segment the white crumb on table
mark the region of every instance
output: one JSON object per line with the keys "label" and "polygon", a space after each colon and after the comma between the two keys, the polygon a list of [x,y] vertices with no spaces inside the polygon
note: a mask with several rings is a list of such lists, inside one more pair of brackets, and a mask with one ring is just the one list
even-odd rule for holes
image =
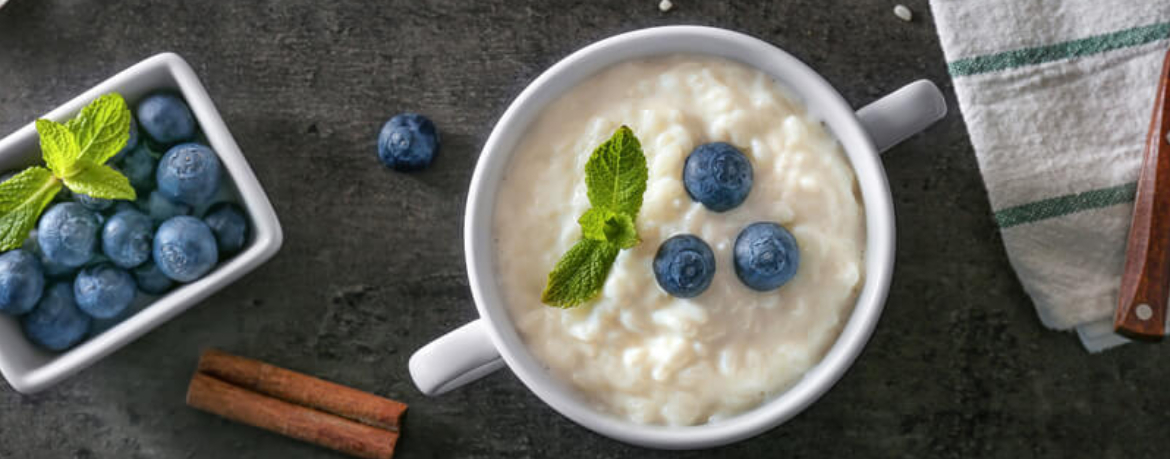
{"label": "white crumb on table", "polygon": [[911,21],[913,17],[912,11],[907,7],[901,4],[899,4],[894,7],[894,14],[900,19],[907,22]]}
{"label": "white crumb on table", "polygon": [[663,0],[658,4],[658,8],[663,12],[667,12],[673,8],[673,3],[669,0]]}

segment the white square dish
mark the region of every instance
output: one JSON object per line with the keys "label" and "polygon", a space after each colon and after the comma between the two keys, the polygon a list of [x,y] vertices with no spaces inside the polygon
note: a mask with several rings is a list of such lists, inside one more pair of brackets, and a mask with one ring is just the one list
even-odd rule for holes
{"label": "white square dish", "polygon": [[[175,91],[184,97],[210,147],[217,153],[225,172],[237,190],[239,203],[249,216],[249,240],[241,251],[198,280],[177,287],[111,328],[62,353],[55,354],[35,346],[25,338],[18,320],[6,315],[0,315],[0,372],[15,390],[27,394],[42,390],[78,372],[165,322],[238,279],[274,256],[283,243],[282,230],[272,205],[202,84],[186,61],[174,53],[162,53],[142,61],[104,81],[43,116],[62,123],[76,114],[84,106],[101,95],[113,92],[121,93],[130,105],[151,92],[159,90]],[[32,121],[0,141],[0,172],[42,163],[38,134]]]}

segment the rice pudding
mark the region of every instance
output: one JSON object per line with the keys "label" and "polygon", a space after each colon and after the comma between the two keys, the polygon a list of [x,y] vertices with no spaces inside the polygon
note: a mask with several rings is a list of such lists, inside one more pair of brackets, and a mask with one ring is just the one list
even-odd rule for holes
{"label": "rice pudding", "polygon": [[[509,163],[495,203],[494,226],[499,284],[509,313],[528,349],[556,377],[575,388],[599,410],[643,424],[692,425],[716,421],[749,410],[790,387],[826,353],[850,315],[863,278],[865,239],[864,213],[855,176],[838,142],[777,81],[755,69],[729,60],[697,55],[679,55],[620,63],[590,77],[548,106],[531,124]],[[577,218],[590,207],[583,173],[590,154],[622,125],[628,125],[641,142],[649,170],[649,180],[635,224],[642,243],[619,254],[599,297],[579,307],[561,310],[541,303],[541,292],[557,260],[582,237]],[[735,146],[751,160],[755,181],[744,203],[726,212],[713,212],[690,198],[682,183],[683,162],[697,145],[723,141]],[[745,286],[735,274],[732,250],[737,236],[747,225],[763,221],[780,223],[796,237],[801,261],[795,277],[778,289],[761,293]],[[651,264],[662,241],[679,234],[694,234],[708,243],[716,258],[716,272],[709,287],[695,298],[675,298],[658,287]]]}

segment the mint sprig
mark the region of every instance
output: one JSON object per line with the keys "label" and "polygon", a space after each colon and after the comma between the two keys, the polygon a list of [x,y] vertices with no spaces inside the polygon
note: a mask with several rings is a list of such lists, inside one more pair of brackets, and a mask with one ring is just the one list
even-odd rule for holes
{"label": "mint sprig", "polygon": [[137,198],[135,191],[125,176],[104,164],[125,146],[129,138],[130,112],[123,98],[117,94],[107,94],[90,103],[74,118],[63,124],[40,118],[35,122],[46,167],[34,166],[0,184],[0,251],[7,251],[21,246],[43,211],[63,186],[82,194],[97,198],[132,200]]}
{"label": "mint sprig", "polygon": [[648,175],[647,163],[639,142],[629,127],[621,126],[608,141],[601,144],[592,154],[585,166],[587,193],[591,206],[629,215],[632,220],[638,214],[647,185]]}
{"label": "mint sprig", "polygon": [[592,207],[578,219],[584,237],[565,253],[549,275],[540,300],[548,305],[565,308],[574,307],[592,299],[599,294],[620,250],[630,248],[640,243],[634,222],[640,209],[648,178],[647,162],[638,140],[627,126],[621,126],[611,138],[596,148],[585,165],[587,194]]}

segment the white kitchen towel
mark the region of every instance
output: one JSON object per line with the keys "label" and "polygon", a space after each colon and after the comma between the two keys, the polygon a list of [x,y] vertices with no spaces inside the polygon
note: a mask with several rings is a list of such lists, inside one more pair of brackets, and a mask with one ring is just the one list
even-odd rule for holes
{"label": "white kitchen towel", "polygon": [[931,8],[960,106],[1009,258],[1045,326],[1061,330],[1076,329],[1087,349],[1097,351],[1126,341],[1112,334],[1110,322],[1116,303],[1135,188],[1161,63],[1170,41],[1170,0],[931,0]]}

